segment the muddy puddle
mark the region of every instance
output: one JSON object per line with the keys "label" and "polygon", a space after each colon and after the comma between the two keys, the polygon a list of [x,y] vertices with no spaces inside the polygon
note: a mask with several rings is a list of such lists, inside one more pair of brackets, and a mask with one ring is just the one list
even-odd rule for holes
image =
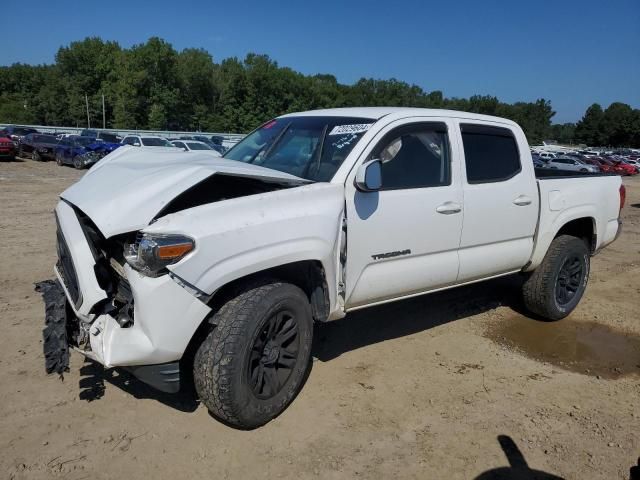
{"label": "muddy puddle", "polygon": [[569,318],[556,322],[546,322],[534,320],[521,316],[514,316],[491,325],[485,330],[485,336],[499,344],[533,359],[550,364],[569,371],[610,379],[615,379],[627,375],[640,376],[640,336],[615,330],[598,323]]}

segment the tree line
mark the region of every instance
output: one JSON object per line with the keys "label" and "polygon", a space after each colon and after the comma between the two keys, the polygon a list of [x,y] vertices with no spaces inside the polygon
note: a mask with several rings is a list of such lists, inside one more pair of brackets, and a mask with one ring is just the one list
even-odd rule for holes
{"label": "tree line", "polygon": [[268,119],[288,112],[324,108],[356,106],[404,106],[453,109],[510,118],[522,126],[530,143],[538,143],[547,138],[598,145],[640,145],[640,111],[622,103],[614,103],[604,110],[597,104],[592,105],[578,124],[551,125],[553,110],[550,102],[544,99],[528,102],[504,103],[494,96],[476,95],[466,98],[445,98],[441,91],[426,92],[421,87],[394,79],[382,80],[363,78],[352,85],[345,85],[329,74],[305,75],[280,65],[266,55],[248,54],[244,59],[228,58],[217,64],[206,50],[189,48],[178,52],[168,42],[156,37],[127,49],[115,42],[93,37],[59,48],[52,65],[17,64],[0,67],[0,122],[85,127],[87,123],[87,101],[91,126],[102,127],[104,97],[106,128],[234,132],[246,132]]}

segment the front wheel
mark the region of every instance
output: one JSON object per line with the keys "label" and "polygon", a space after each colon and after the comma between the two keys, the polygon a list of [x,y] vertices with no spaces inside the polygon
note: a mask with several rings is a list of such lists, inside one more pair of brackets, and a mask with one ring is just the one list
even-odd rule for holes
{"label": "front wheel", "polygon": [[549,320],[559,320],[570,314],[576,307],[583,295],[588,281],[590,266],[590,254],[586,243],[582,239],[567,235],[561,235],[553,240],[541,264],[532,274],[523,285],[523,291],[524,303],[528,310]]}
{"label": "front wheel", "polygon": [[63,161],[62,157],[60,153],[56,153],[55,157],[56,161],[56,164],[59,166],[63,166]]}
{"label": "front wheel", "polygon": [[75,168],[79,170],[83,168],[82,158],[81,160],[80,156],[76,155],[73,160],[73,164]]}
{"label": "front wheel", "polygon": [[265,424],[285,410],[303,385],[310,359],[312,338],[312,314],[308,298],[300,288],[290,284],[273,281],[263,282],[245,290],[226,303],[213,317],[214,328],[199,347],[194,360],[194,381],[197,393],[210,412],[227,423],[243,429],[255,428]]}
{"label": "front wheel", "polygon": [[31,156],[33,161],[41,161],[42,159],[40,153],[35,149],[34,149]]}

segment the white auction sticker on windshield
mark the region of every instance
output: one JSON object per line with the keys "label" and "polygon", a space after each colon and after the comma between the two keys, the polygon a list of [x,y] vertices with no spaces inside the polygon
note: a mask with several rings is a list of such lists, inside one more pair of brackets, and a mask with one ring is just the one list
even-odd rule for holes
{"label": "white auction sticker on windshield", "polygon": [[337,135],[356,134],[366,132],[370,128],[371,124],[352,124],[348,125],[339,125],[334,127],[327,135]]}

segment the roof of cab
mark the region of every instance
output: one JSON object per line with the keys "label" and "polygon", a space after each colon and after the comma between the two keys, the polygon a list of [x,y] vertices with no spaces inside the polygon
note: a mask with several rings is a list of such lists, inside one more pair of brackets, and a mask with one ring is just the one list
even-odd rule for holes
{"label": "roof of cab", "polygon": [[395,114],[413,116],[430,116],[490,121],[515,125],[515,122],[505,118],[460,111],[440,109],[419,108],[409,107],[347,107],[343,108],[326,109],[289,113],[281,117],[300,116],[337,116],[366,118],[377,120],[388,115]]}

